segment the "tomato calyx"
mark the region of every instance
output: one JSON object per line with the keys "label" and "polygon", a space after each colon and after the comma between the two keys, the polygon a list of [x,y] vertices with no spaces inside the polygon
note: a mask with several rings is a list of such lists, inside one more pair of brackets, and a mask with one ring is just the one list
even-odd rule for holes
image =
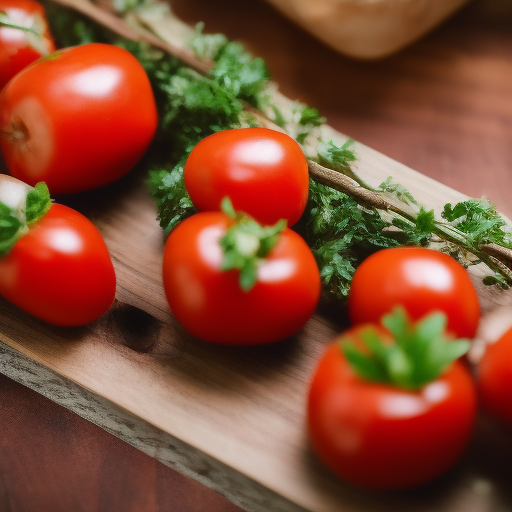
{"label": "tomato calyx", "polygon": [[412,391],[416,391],[443,375],[452,363],[468,351],[471,345],[468,339],[452,340],[445,335],[447,320],[445,313],[434,312],[414,323],[402,307],[397,307],[389,314],[383,316],[381,322],[388,332],[379,330],[371,325],[361,330],[358,336],[362,343],[361,347],[343,337],[339,343],[341,350],[354,371],[361,379],[394,386]]}
{"label": "tomato calyx", "polygon": [[221,271],[240,270],[239,284],[242,290],[248,292],[253,288],[257,281],[257,269],[278,241],[280,233],[286,228],[287,224],[286,220],[282,219],[272,226],[263,226],[247,214],[235,211],[230,199],[226,197],[221,201],[221,210],[235,221],[219,242],[224,255],[221,267]]}
{"label": "tomato calyx", "polygon": [[9,179],[9,181],[0,177],[0,257],[6,256],[21,237],[28,232],[30,226],[42,218],[49,210],[52,202],[48,188],[45,183],[41,182],[32,188],[17,180]]}

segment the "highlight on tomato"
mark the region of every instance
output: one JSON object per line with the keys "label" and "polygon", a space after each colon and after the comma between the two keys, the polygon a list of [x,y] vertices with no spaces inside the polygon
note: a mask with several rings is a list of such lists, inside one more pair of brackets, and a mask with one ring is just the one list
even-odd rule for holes
{"label": "highlight on tomato", "polygon": [[448,255],[432,249],[416,247],[398,247],[378,251],[363,261],[354,274],[348,298],[348,312],[352,324],[378,323],[383,315],[389,312],[396,306],[403,305],[411,317],[416,321],[431,312],[438,311],[445,313],[447,317],[447,330],[457,337],[474,338],[480,319],[480,308],[477,293],[466,270],[454,259]]}
{"label": "highlight on tomato", "polygon": [[9,176],[0,175],[0,288],[0,295],[21,309],[45,322],[60,326],[80,326],[95,320],[106,312],[114,300],[116,288],[116,277],[106,244],[96,227],[85,217],[74,210],[63,205],[52,203],[46,186],[42,182],[33,188]]}
{"label": "highlight on tomato", "polygon": [[192,201],[199,211],[220,211],[223,197],[229,196],[235,209],[245,212],[259,222],[266,225],[271,225],[285,218],[289,227],[299,220],[306,206],[308,196],[309,178],[307,161],[298,143],[286,134],[266,128],[244,128],[220,131],[205,138],[196,145],[188,157],[184,169],[185,186]]}
{"label": "highlight on tomato", "polygon": [[0,146],[10,174],[31,185],[44,180],[52,194],[75,193],[93,189],[115,181],[132,169],[144,154],[152,140],[157,127],[157,111],[151,86],[145,71],[135,57],[126,50],[112,45],[93,43],[57,51],[24,69],[9,82],[0,95]]}
{"label": "highlight on tomato", "polygon": [[43,6],[34,0],[0,0],[0,90],[4,87],[10,79],[34,61],[55,51],[55,44],[49,29]]}
{"label": "highlight on tomato", "polygon": [[413,324],[403,309],[399,308],[382,320],[384,327],[370,324],[353,327],[331,343],[320,360],[312,379],[308,400],[308,426],[312,447],[322,461],[343,480],[358,487],[379,490],[394,490],[416,487],[437,478],[454,465],[466,447],[473,427],[476,410],[476,394],[474,382],[467,368],[457,359],[469,349],[469,341],[455,341],[444,337],[446,318],[443,313],[433,313]]}
{"label": "highlight on tomato", "polygon": [[320,279],[318,267],[310,249],[299,235],[286,227],[284,220],[273,226],[262,226],[248,216],[236,212],[224,201],[225,212],[201,212],[185,220],[172,231],[165,245],[163,263],[163,280],[166,296],[172,313],[190,334],[204,341],[230,345],[254,345],[275,342],[296,334],[314,313],[320,294]]}
{"label": "highlight on tomato", "polygon": [[500,420],[509,427],[512,427],[512,403],[511,399],[512,393],[512,327],[502,335],[496,342],[488,344],[485,352],[477,367],[477,381],[480,399],[482,404],[485,409]]}

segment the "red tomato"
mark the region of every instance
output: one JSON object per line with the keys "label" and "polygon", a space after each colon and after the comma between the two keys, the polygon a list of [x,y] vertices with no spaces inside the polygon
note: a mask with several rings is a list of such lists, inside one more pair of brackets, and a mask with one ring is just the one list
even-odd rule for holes
{"label": "red tomato", "polygon": [[116,279],[113,266],[106,246],[100,233],[89,220],[74,210],[59,204],[52,204],[49,211],[24,235],[18,240],[7,256],[0,259],[0,295],[30,314],[49,323],[61,326],[76,326],[88,323],[105,313],[115,299]]}
{"label": "red tomato", "polygon": [[52,194],[80,192],[102,186],[123,176],[138,162],[150,144],[157,126],[157,112],[150,83],[140,63],[126,50],[106,44],[88,44],[57,52],[25,69],[9,82],[0,95],[0,144],[8,169],[12,175],[31,185],[44,180]]}
{"label": "red tomato", "polygon": [[447,330],[457,337],[473,338],[479,323],[480,309],[477,294],[465,269],[451,257],[443,253],[425,248],[401,247],[381,250],[368,257],[357,269],[353,277],[348,300],[349,316],[353,324],[369,323],[378,323],[383,315],[389,312],[397,305],[403,305],[413,320],[417,320],[434,310],[444,312],[448,319]]}
{"label": "red tomato", "polygon": [[220,268],[223,256],[219,241],[233,221],[223,212],[203,212],[188,218],[172,231],[165,245],[163,268],[163,281],[168,302],[174,315],[190,334],[204,341],[233,345],[250,345],[274,342],[290,336],[298,332],[314,312],[320,293],[320,276],[315,260],[309,248],[300,236],[287,228],[282,232],[279,241],[269,254],[266,261],[259,267],[257,284],[248,292],[242,291],[239,284],[239,271],[233,270],[224,272]]}
{"label": "red tomato", "polygon": [[223,198],[229,195],[235,209],[246,212],[262,224],[272,225],[281,219],[286,219],[289,227],[297,222],[301,216],[307,203],[309,182],[308,165],[300,146],[286,134],[264,128],[250,128],[221,131],[204,138],[192,151],[184,168],[184,178],[186,188],[194,205],[201,211],[218,211]]}
{"label": "red tomato", "polygon": [[505,423],[512,427],[512,404],[511,400],[512,390],[512,329],[510,329],[496,342],[488,345],[484,354],[478,366],[477,379],[482,405],[490,412]]}
{"label": "red tomato", "polygon": [[0,0],[0,12],[4,13],[10,22],[16,25],[33,29],[36,33],[29,32],[6,26],[0,26],[0,90],[14,76],[27,66],[36,60],[55,51],[55,45],[49,30],[43,7],[40,3],[30,0]]}
{"label": "red tomato", "polygon": [[[476,394],[471,376],[462,363],[456,361],[444,375],[416,392],[366,381],[355,374],[335,340],[327,349],[320,361],[313,378],[309,394],[308,411],[308,420],[311,443],[315,451],[328,467],[344,480],[356,486],[374,489],[402,489],[418,486],[439,476],[452,466],[464,450],[470,435],[476,411]],[[357,343],[360,326],[344,333]]]}

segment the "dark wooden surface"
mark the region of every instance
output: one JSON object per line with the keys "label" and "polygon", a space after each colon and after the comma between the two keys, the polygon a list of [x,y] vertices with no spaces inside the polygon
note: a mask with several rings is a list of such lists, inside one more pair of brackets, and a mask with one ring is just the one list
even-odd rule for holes
{"label": "dark wooden surface", "polygon": [[[393,158],[452,187],[473,196],[487,195],[507,215],[512,216],[512,203],[509,198],[512,187],[512,3],[506,0],[476,0],[424,39],[397,55],[380,62],[355,62],[341,56],[316,41],[259,0],[216,0],[174,0],[175,10],[184,19],[192,23],[204,19],[207,31],[221,31],[246,43],[253,52],[264,57],[285,94],[316,106],[335,128]],[[0,512],[139,511],[230,512],[238,509],[213,492],[166,467],[63,408],[0,375]]]}

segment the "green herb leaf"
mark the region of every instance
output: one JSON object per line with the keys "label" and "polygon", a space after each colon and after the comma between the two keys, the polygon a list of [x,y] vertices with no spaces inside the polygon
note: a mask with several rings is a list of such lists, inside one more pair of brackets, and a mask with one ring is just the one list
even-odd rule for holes
{"label": "green herb leaf", "polygon": [[453,207],[449,204],[445,205],[442,216],[461,232],[465,234],[472,245],[478,245],[494,243],[508,248],[512,248],[512,229],[505,221],[497,211],[495,206],[485,199],[470,199],[457,204]]}
{"label": "green herb leaf", "polygon": [[408,190],[402,185],[394,182],[392,177],[390,176],[383,182],[379,186],[377,190],[387,193],[395,197],[400,201],[406,204],[420,206],[416,200]]}
{"label": "green herb leaf", "polygon": [[348,139],[342,146],[338,146],[331,141],[326,144],[320,145],[318,149],[318,160],[320,164],[334,170],[353,175],[350,167],[350,163],[356,161],[357,157],[353,147],[355,141]]}

